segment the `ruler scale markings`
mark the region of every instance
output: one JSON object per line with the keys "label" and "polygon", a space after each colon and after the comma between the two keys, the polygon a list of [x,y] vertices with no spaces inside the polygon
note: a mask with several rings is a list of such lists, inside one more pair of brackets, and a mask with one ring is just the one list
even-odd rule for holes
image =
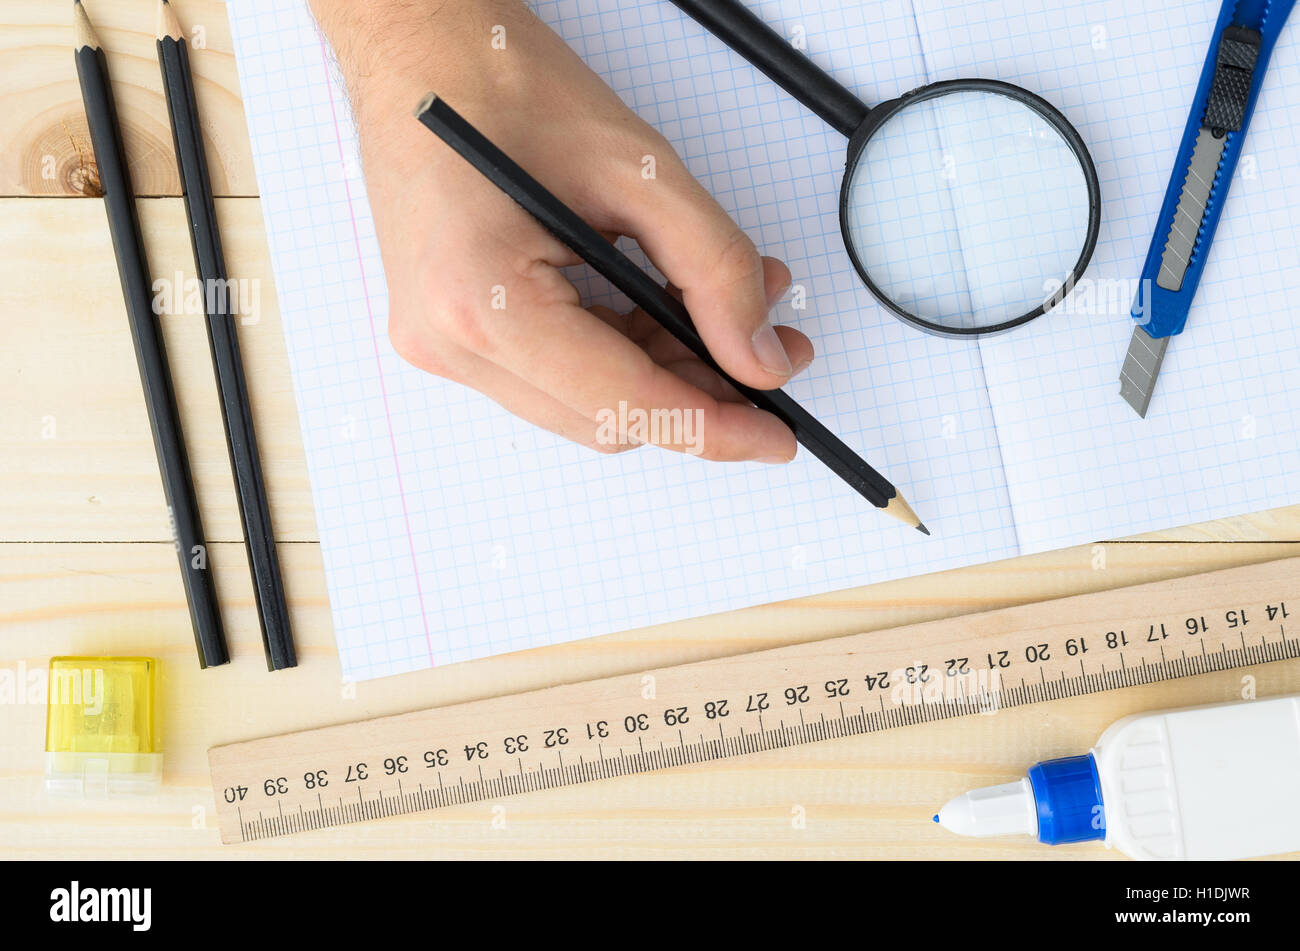
{"label": "ruler scale markings", "polygon": [[[250,841],[540,790],[707,762],[951,718],[1300,656],[1300,640],[1288,637],[1280,621],[1287,616],[1287,598],[1300,603],[1300,557],[1202,575],[770,650],[654,671],[658,700],[642,699],[639,673],[213,748],[210,758],[223,841]],[[401,757],[435,770],[437,786],[410,792],[397,776],[370,776],[356,783],[356,800],[327,807],[320,792],[305,786],[307,773],[343,784],[350,765]],[[564,763],[562,750],[543,751],[535,769],[504,752],[503,738],[536,740],[563,725],[577,765]],[[686,743],[681,727],[667,725],[663,714],[683,715],[714,720],[718,736]],[[762,707],[794,708],[799,720],[767,727]],[[1121,632],[1149,627],[1152,634],[1128,644]],[[947,672],[908,684],[906,671]],[[459,762],[445,753],[462,745],[475,753]],[[991,667],[968,667],[965,658],[986,656]],[[866,714],[864,703],[875,692],[880,710]],[[516,759],[520,775],[503,773],[510,757]],[[856,695],[857,714],[847,712],[844,698]],[[1115,648],[1108,647],[1107,634],[1121,633]],[[484,764],[498,769],[495,779],[485,777]],[[1188,638],[1199,639],[1199,656]],[[606,758],[604,744],[617,744]],[[884,684],[876,673],[891,672]]]}

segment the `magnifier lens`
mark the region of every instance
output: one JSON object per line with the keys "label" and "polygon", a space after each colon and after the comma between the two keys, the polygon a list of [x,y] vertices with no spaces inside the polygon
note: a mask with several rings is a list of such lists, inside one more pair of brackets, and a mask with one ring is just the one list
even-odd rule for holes
{"label": "magnifier lens", "polygon": [[978,332],[1035,312],[1074,269],[1088,239],[1090,204],[1086,175],[1078,155],[1056,127],[1030,105],[1001,94],[980,90],[958,90],[912,102],[887,118],[866,142],[850,175],[844,212],[847,235],[860,268],[879,292],[901,310],[945,330]]}

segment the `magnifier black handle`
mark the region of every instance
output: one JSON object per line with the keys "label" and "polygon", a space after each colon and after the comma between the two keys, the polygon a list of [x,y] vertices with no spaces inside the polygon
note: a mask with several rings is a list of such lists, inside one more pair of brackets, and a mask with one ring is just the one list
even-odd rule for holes
{"label": "magnifier black handle", "polygon": [[847,137],[851,136],[862,123],[869,110],[857,97],[793,47],[789,42],[736,0],[671,0],[674,4],[702,25],[831,125]]}
{"label": "magnifier black handle", "polygon": [[760,409],[773,413],[792,429],[798,441],[875,506],[886,509],[897,494],[895,487],[785,393],[779,390],[759,390],[741,384],[725,373],[711,356],[683,304],[521,168],[443,101],[430,93],[418,106],[416,116],[420,121],[565,244],[651,316]]}

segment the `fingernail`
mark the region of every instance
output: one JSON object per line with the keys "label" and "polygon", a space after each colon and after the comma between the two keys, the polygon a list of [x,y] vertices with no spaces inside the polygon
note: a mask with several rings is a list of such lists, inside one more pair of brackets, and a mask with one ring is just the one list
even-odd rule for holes
{"label": "fingernail", "polygon": [[784,377],[789,376],[792,372],[792,364],[772,324],[766,320],[752,336],[752,347],[759,362],[768,372]]}
{"label": "fingernail", "polygon": [[767,303],[769,309],[773,308],[778,302],[782,300],[785,295],[790,288],[791,283],[786,283],[777,288],[774,293],[768,296]]}
{"label": "fingernail", "polygon": [[797,375],[811,365],[812,358],[810,357],[803,360],[797,365],[794,367],[791,375]]}
{"label": "fingernail", "polygon": [[783,456],[773,455],[773,456],[760,457],[755,461],[766,464],[786,464],[793,460]]}

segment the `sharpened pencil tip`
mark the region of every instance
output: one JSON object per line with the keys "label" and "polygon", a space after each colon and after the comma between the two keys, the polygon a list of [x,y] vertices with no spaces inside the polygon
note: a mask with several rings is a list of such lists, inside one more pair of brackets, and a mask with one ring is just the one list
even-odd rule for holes
{"label": "sharpened pencil tip", "polygon": [[75,49],[88,47],[93,49],[100,48],[101,44],[80,1],[74,0],[74,26],[76,37]]}
{"label": "sharpened pencil tip", "polygon": [[901,495],[896,493],[888,502],[884,509],[885,513],[889,515],[927,535],[931,534],[920,519]]}
{"label": "sharpened pencil tip", "polygon": [[175,14],[167,0],[160,0],[158,7],[157,29],[156,34],[158,39],[170,38],[182,43],[185,39],[185,35]]}

